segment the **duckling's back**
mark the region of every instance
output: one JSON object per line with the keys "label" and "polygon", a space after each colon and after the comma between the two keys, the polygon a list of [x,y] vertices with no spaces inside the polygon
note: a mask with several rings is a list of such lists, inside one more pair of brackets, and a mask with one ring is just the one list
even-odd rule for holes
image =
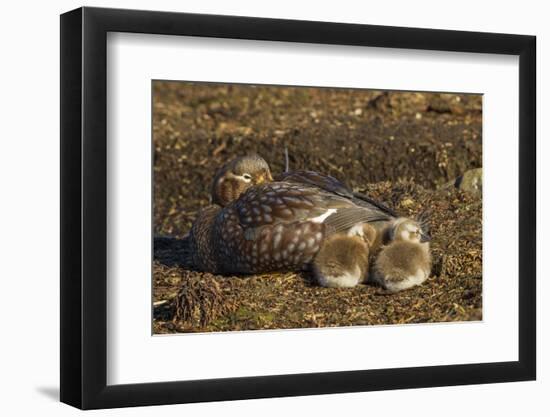
{"label": "duckling's back", "polygon": [[372,280],[383,286],[385,288],[392,291],[400,291],[422,283],[429,275],[431,267],[431,260],[428,243],[416,243],[405,241],[395,241],[382,249],[376,260],[372,276]]}

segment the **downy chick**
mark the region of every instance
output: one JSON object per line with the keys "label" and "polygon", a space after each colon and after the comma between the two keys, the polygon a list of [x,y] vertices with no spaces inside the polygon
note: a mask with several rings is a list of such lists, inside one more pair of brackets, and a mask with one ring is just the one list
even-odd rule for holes
{"label": "downy chick", "polygon": [[375,229],[369,224],[355,226],[346,234],[341,233],[333,235],[327,238],[318,253],[313,263],[313,269],[314,275],[319,285],[326,287],[339,288],[350,288],[366,281],[368,277],[369,261],[369,245],[374,241],[376,233]]}
{"label": "downy chick", "polygon": [[430,237],[423,232],[418,222],[407,218],[398,218],[388,226],[387,233],[390,242],[383,247],[374,264],[372,280],[391,292],[398,292],[421,284],[428,278],[431,268],[431,258],[429,244]]}

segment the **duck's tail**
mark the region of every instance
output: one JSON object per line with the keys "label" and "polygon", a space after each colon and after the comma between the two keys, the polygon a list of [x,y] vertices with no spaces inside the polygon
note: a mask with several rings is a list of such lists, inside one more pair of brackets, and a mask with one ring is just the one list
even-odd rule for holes
{"label": "duck's tail", "polygon": [[361,193],[353,192],[354,202],[359,205],[364,206],[366,202],[369,206],[374,207],[378,209],[383,213],[396,218],[400,216],[393,210],[387,206]]}

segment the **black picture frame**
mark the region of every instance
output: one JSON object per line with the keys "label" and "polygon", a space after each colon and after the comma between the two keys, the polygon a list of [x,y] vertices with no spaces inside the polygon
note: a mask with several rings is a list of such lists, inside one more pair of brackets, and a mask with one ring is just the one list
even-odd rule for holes
{"label": "black picture frame", "polygon": [[[61,15],[61,346],[61,401],[79,408],[86,409],[290,396],[534,380],[536,376],[536,79],[536,38],[531,36],[394,27],[210,15],[94,8],[84,7]],[[519,361],[506,362],[266,376],[119,385],[107,386],[107,315],[106,311],[107,287],[106,259],[107,229],[107,184],[106,41],[108,32],[122,32],[278,41],[515,55],[519,56],[519,295]]]}

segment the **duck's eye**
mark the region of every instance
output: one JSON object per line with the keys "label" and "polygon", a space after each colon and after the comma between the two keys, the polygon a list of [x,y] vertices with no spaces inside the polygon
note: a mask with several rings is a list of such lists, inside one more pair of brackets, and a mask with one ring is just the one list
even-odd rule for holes
{"label": "duck's eye", "polygon": [[248,182],[252,180],[252,176],[250,174],[246,173],[242,175],[242,178],[246,181]]}

